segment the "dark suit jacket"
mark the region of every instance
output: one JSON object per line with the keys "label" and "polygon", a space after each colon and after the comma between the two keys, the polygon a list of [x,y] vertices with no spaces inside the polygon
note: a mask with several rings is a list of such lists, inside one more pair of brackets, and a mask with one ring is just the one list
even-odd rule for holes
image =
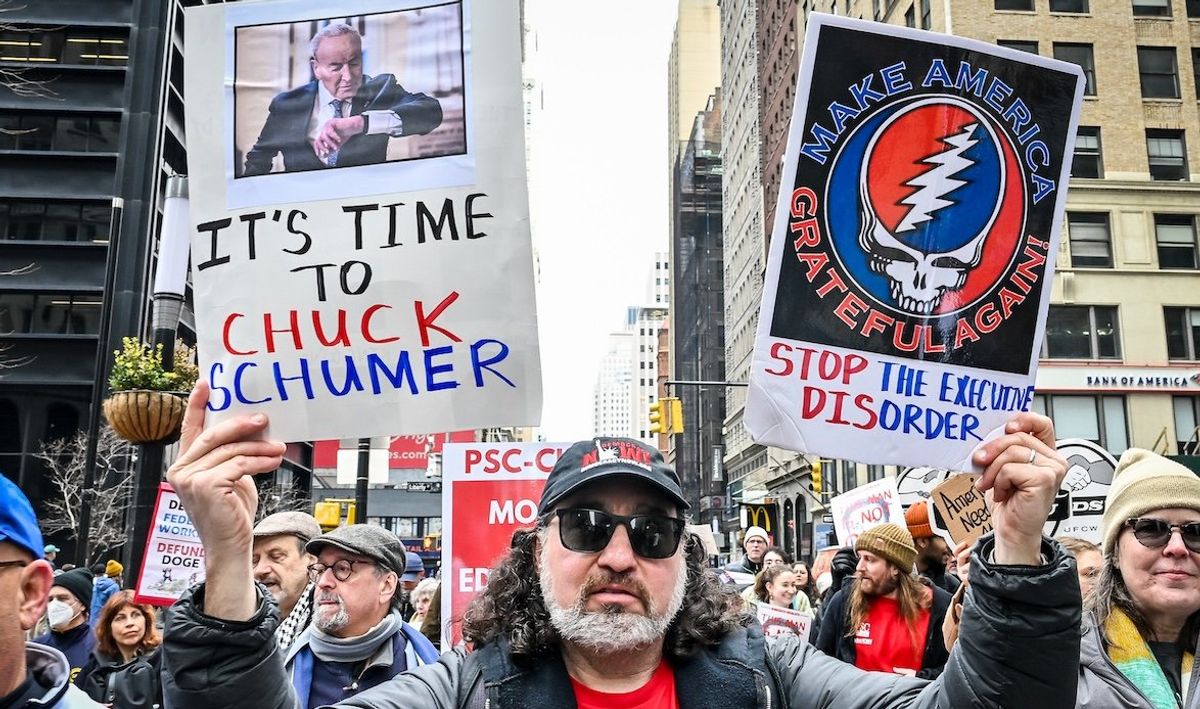
{"label": "dark suit jacket", "polygon": [[[318,85],[315,79],[307,84],[278,94],[271,102],[267,119],[256,143],[246,156],[244,176],[259,175],[270,172],[274,156],[282,152],[285,170],[289,172],[323,168],[324,164],[316,154],[307,138],[307,130],[318,92]],[[367,111],[385,110],[395,112],[402,119],[404,136],[426,134],[439,126],[442,120],[442,108],[437,100],[422,93],[409,93],[400,86],[393,75],[386,74],[375,77],[363,77],[363,83],[351,102],[351,117]],[[338,167],[381,163],[385,161],[389,134],[355,135],[345,141],[338,152]]]}

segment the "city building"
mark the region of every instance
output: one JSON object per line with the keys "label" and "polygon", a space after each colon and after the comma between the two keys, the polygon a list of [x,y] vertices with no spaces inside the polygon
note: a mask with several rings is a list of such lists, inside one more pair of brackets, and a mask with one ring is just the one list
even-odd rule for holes
{"label": "city building", "polygon": [[632,330],[627,329],[609,334],[606,351],[601,360],[593,393],[593,431],[596,436],[633,437],[635,423],[642,413],[634,410],[633,402],[634,356],[635,339]]}

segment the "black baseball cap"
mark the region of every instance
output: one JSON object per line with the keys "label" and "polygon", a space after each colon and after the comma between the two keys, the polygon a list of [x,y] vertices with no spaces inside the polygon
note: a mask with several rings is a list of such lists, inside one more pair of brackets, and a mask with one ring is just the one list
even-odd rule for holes
{"label": "black baseball cap", "polygon": [[664,492],[683,510],[691,507],[683,496],[677,474],[665,461],[657,449],[635,439],[599,437],[573,444],[561,455],[546,481],[539,507],[539,516],[546,516],[558,502],[582,486],[597,480],[613,476],[626,476],[645,480]]}

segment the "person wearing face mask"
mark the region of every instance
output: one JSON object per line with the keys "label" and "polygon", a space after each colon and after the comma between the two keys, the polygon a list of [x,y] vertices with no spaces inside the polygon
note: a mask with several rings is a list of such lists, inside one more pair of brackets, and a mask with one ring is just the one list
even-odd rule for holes
{"label": "person wearing face mask", "polygon": [[88,622],[93,590],[93,576],[87,569],[76,569],[54,577],[47,608],[47,616],[51,630],[46,634],[35,638],[34,642],[57,649],[65,655],[71,669],[72,681],[83,666],[87,663],[96,644],[96,638]]}

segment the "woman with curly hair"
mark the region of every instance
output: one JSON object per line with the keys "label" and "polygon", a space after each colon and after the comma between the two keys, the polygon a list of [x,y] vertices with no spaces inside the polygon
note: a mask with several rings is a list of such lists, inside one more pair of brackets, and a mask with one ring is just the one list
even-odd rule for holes
{"label": "woman with curly hair", "polygon": [[151,605],[135,603],[133,591],[125,590],[113,595],[102,609],[96,627],[97,645],[90,659],[73,681],[93,699],[119,709],[141,709],[161,706],[160,659],[157,651],[162,639],[155,626],[155,612]]}

